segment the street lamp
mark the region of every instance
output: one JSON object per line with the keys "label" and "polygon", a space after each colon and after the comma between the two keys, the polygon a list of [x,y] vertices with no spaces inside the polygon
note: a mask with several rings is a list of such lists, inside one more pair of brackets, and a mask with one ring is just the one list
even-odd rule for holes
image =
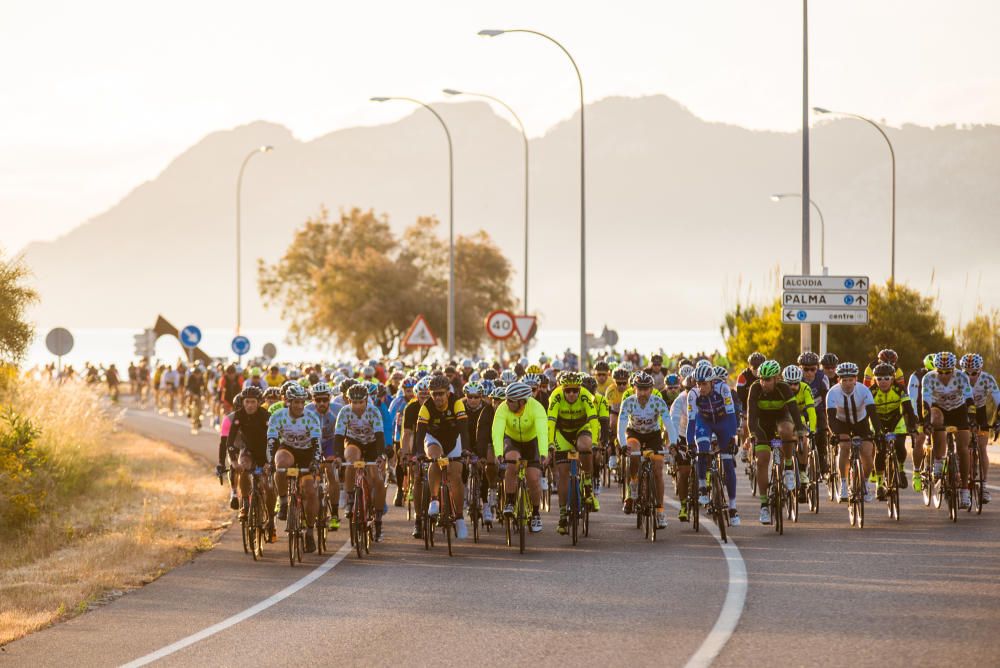
{"label": "street lamp", "polygon": [[524,164],[524,293],[523,302],[525,315],[529,313],[528,300],[528,260],[529,238],[529,143],[523,123],[515,111],[505,102],[491,95],[457,90],[446,88],[443,93],[454,96],[463,95],[479,97],[491,100],[499,104],[507,110],[515,120],[520,130],[523,142]]}
{"label": "street lamp", "polygon": [[242,314],[241,301],[241,199],[242,181],[245,169],[249,161],[256,155],[273,151],[273,146],[263,145],[250,152],[243,161],[239,170],[236,189],[236,291],[237,295],[236,334],[240,335]]}
{"label": "street lamp", "polygon": [[583,82],[577,63],[569,52],[560,42],[548,35],[537,31],[525,29],[511,29],[507,30],[493,29],[479,30],[481,36],[493,37],[508,33],[529,33],[543,38],[558,46],[569,59],[576,73],[579,85],[580,111],[580,195],[581,199],[580,220],[581,285],[580,308],[580,369],[584,370],[587,363],[586,312],[586,236],[585,213],[586,207],[585,184],[585,116]]}
{"label": "street lamp", "polygon": [[[810,198],[809,202],[819,215],[821,227],[821,267],[826,268],[825,257],[825,221],[822,213],[815,201]],[[777,194],[772,194],[770,198],[773,202],[777,202],[787,198],[801,198],[801,193],[779,193]]]}
{"label": "street lamp", "polygon": [[896,165],[894,148],[887,134],[879,124],[868,118],[854,113],[835,111],[819,107],[813,107],[813,111],[819,114],[828,114],[844,116],[863,121],[876,129],[886,142],[890,153],[891,165],[891,251],[890,284],[895,284],[896,246]]}
{"label": "street lamp", "polygon": [[447,311],[447,343],[449,359],[455,356],[455,256],[453,207],[454,201],[454,179],[452,138],[448,128],[442,117],[429,105],[419,100],[408,97],[385,97],[377,96],[369,99],[374,102],[382,102],[394,100],[407,101],[425,108],[435,116],[444,130],[448,146],[449,184],[449,289]]}

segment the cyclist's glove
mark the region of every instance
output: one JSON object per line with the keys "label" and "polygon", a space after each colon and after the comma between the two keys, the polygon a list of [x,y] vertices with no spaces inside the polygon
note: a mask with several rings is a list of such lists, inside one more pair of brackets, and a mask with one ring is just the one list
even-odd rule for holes
{"label": "cyclist's glove", "polygon": [[218,477],[222,477],[225,472],[225,468],[223,464],[218,464],[216,467],[216,474]]}

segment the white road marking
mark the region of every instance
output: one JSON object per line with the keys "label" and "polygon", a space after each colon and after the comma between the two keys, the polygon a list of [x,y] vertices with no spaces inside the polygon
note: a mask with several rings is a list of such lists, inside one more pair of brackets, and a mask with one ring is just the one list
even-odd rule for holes
{"label": "white road marking", "polygon": [[[713,521],[704,521],[699,524],[706,528],[717,541],[723,552],[728,567],[728,583],[726,596],[716,622],[696,651],[685,664],[685,668],[700,668],[710,666],[722,650],[735,630],[743,612],[748,585],[746,565],[738,548],[729,536],[729,543],[724,543],[718,530]],[[667,500],[667,504],[679,509],[680,505],[677,501]]]}
{"label": "white road marking", "polygon": [[156,651],[124,664],[123,668],[132,668],[146,665],[170,655],[233,626],[254,616],[291,596],[312,583],[336,566],[351,550],[349,538],[338,551],[322,564],[297,581],[264,600],[220,622],[179,640]]}

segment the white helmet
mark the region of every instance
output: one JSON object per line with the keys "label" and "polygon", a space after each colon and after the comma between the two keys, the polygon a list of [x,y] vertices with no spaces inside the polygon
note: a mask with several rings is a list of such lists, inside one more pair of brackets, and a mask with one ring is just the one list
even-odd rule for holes
{"label": "white helmet", "polygon": [[563,369],[563,365],[561,361],[562,360],[557,359],[552,362],[551,367],[553,369],[560,371]]}

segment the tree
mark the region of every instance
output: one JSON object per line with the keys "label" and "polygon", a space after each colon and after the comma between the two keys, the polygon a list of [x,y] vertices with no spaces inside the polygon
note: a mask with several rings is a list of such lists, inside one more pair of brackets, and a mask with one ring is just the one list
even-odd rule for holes
{"label": "tree", "polygon": [[[267,306],[279,306],[294,339],[331,338],[362,356],[374,345],[385,355],[400,344],[400,338],[418,314],[423,314],[431,328],[443,339],[446,332],[448,283],[448,246],[437,234],[438,220],[428,217],[420,218],[396,239],[386,217],[354,208],[332,223],[327,209],[305,222],[280,260],[271,267],[260,261],[258,272],[259,290]],[[470,352],[478,349],[486,335],[481,321],[490,309],[512,306],[510,265],[485,232],[456,238],[456,349]]]}
{"label": "tree", "polygon": [[[873,359],[880,349],[888,347],[897,351],[903,370],[917,369],[926,353],[955,349],[954,339],[945,332],[944,321],[933,298],[923,296],[911,288],[897,284],[890,287],[872,286],[869,295],[869,324],[865,326],[829,326],[828,348],[844,361],[854,361],[862,368]],[[752,307],[744,309],[740,304],[724,318],[723,333],[729,332],[726,343],[731,357],[743,359],[756,349],[766,356],[788,364],[794,361],[799,351],[800,326],[781,324],[781,304],[777,299],[772,305],[759,309]],[[818,342],[818,326],[813,326],[813,341]]]}
{"label": "tree", "polygon": [[1000,371],[1000,311],[994,310],[987,313],[981,313],[961,328],[959,335],[959,350],[955,352],[960,355],[966,353],[978,353],[984,357],[984,368],[991,373],[996,374]]}
{"label": "tree", "polygon": [[19,259],[7,261],[0,254],[0,362],[16,364],[22,360],[34,336],[34,326],[26,318],[26,309],[38,299],[37,293],[25,285],[29,271]]}

